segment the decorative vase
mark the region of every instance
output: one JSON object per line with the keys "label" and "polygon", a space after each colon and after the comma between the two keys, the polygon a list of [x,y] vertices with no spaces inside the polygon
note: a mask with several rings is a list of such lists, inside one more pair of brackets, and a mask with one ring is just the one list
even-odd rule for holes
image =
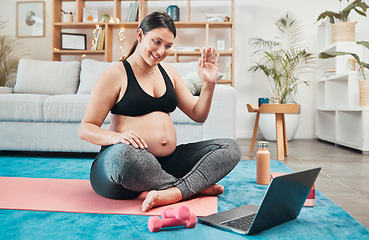
{"label": "decorative vase", "polygon": [[64,23],[73,22],[73,15],[71,14],[64,14],[62,15],[63,17],[63,21]]}
{"label": "decorative vase", "polygon": [[332,42],[341,42],[339,41],[348,42],[354,42],[355,40],[355,26],[356,22],[338,22],[340,23],[336,23],[332,24]]}
{"label": "decorative vase", "polygon": [[359,84],[360,100],[360,106],[369,106],[369,80],[359,80]]}
{"label": "decorative vase", "polygon": [[[276,141],[276,125],[275,114],[273,113],[262,113],[264,114],[260,114],[259,125],[260,132],[261,132],[265,140],[272,141]],[[285,118],[285,122],[287,139],[288,141],[292,141],[294,139],[299,123],[300,115],[299,113],[297,114],[284,114]]]}
{"label": "decorative vase", "polygon": [[169,5],[171,6],[168,6],[167,10],[167,14],[171,17],[173,21],[179,21],[180,17],[179,9],[178,6],[174,5]]}

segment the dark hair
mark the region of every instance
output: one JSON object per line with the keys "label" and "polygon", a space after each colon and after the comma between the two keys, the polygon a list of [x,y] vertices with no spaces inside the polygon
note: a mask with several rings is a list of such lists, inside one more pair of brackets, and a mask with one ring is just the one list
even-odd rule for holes
{"label": "dark hair", "polygon": [[[156,28],[166,28],[171,32],[173,33],[175,39],[176,35],[176,30],[175,25],[172,19],[167,13],[163,12],[153,12],[145,17],[140,24],[138,29],[142,29],[143,33],[145,34],[150,31]],[[131,49],[127,57],[125,58],[127,58],[133,54],[136,49],[138,42],[138,40],[136,40]]]}

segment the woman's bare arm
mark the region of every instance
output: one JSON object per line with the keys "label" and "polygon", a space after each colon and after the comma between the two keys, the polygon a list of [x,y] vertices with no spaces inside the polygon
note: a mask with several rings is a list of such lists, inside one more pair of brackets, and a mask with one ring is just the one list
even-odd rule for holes
{"label": "woman's bare arm", "polygon": [[183,80],[180,75],[176,72],[174,73],[175,77],[175,90],[177,95],[178,103],[178,107],[188,116],[193,120],[200,123],[205,122],[208,116],[210,109],[215,86],[218,73],[219,59],[219,55],[216,55],[214,49],[210,47],[206,49],[202,49],[202,53],[198,63],[198,68],[197,72],[202,81],[202,87],[200,95],[198,99],[194,98],[187,88]]}

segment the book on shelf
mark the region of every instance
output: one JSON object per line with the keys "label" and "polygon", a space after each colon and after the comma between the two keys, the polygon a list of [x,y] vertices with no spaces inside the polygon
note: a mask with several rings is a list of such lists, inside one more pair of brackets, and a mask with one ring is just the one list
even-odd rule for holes
{"label": "book on shelf", "polygon": [[101,29],[102,29],[100,26],[97,32],[96,38],[94,46],[94,49],[92,50],[97,50],[98,41],[101,33]]}
{"label": "book on shelf", "polygon": [[106,33],[105,29],[102,29],[102,32],[101,37],[99,43],[98,50],[104,50],[105,42],[105,31]]}
{"label": "book on shelf", "polygon": [[105,29],[101,28],[99,28],[99,30],[96,43],[95,46],[95,50],[104,50],[105,34]]}
{"label": "book on shelf", "polygon": [[230,17],[227,16],[223,14],[210,14],[210,13],[206,15],[206,21],[209,22],[228,22],[230,21]]}
{"label": "book on shelf", "polygon": [[132,2],[129,7],[128,14],[126,20],[128,22],[133,22],[137,21],[138,12],[139,2]]}
{"label": "book on shelf", "polygon": [[330,68],[323,74],[327,77],[331,77],[330,76],[336,75],[336,69],[334,68]]}

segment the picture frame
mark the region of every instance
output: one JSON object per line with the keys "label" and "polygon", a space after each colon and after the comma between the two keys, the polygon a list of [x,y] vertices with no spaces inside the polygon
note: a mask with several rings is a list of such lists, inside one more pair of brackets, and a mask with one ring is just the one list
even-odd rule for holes
{"label": "picture frame", "polygon": [[98,14],[98,9],[92,8],[84,8],[83,11],[83,22],[98,22],[99,17]]}
{"label": "picture frame", "polygon": [[45,1],[30,1],[28,2],[17,2],[16,23],[16,36],[20,38],[23,37],[45,37]]}
{"label": "picture frame", "polygon": [[219,51],[224,51],[225,49],[225,40],[223,39],[217,39],[216,42],[216,50]]}
{"label": "picture frame", "polygon": [[66,33],[62,32],[60,37],[61,41],[61,50],[87,50],[87,47],[86,34],[68,33]]}

